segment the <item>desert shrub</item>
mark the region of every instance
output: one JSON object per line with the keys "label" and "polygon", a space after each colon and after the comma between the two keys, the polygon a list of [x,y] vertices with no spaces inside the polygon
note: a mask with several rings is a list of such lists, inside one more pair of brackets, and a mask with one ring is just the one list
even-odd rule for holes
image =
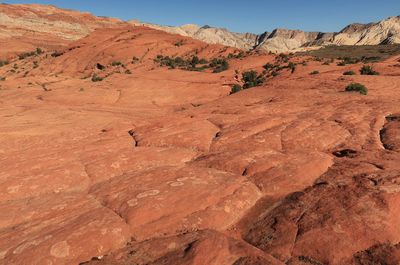
{"label": "desert shrub", "polygon": [[244,57],[245,55],[246,54],[242,51],[241,51],[237,54],[230,53],[228,56],[228,59],[237,58],[235,59],[240,59]]}
{"label": "desert shrub", "polygon": [[265,81],[265,78],[261,75],[259,75],[256,71],[252,70],[251,71],[247,71],[243,73],[242,74],[242,80],[244,83],[243,88],[246,89],[257,86],[261,84]]}
{"label": "desert shrub", "polygon": [[96,74],[94,74],[91,79],[93,83],[94,82],[99,82],[103,80],[104,79],[100,77]]}
{"label": "desert shrub", "polygon": [[353,71],[347,71],[342,74],[344,75],[355,75],[355,72]]}
{"label": "desert shrub", "polygon": [[363,75],[379,75],[379,73],[373,70],[372,66],[364,65],[360,70],[360,74]]}
{"label": "desert shrub", "polygon": [[139,61],[139,58],[138,58],[134,56],[132,58],[132,64],[134,64]]}
{"label": "desert shrub", "polygon": [[274,71],[272,71],[271,74],[273,77],[277,76],[280,74],[278,72]]}
{"label": "desert shrub", "polygon": [[5,81],[7,79],[4,77],[0,76],[0,81]]}
{"label": "desert shrub", "polygon": [[177,42],[174,44],[176,47],[179,47],[183,45],[184,44],[183,40],[181,40]]}
{"label": "desert shrub", "polygon": [[126,69],[125,72],[125,74],[132,74],[132,72],[128,69]]}
{"label": "desert shrub", "polygon": [[291,71],[291,73],[294,73],[296,69],[296,64],[292,62],[289,62],[288,66],[287,66]]}
{"label": "desert shrub", "polygon": [[79,91],[82,92],[84,91],[84,88],[80,88]]}
{"label": "desert shrub", "polygon": [[34,69],[38,67],[39,66],[37,61],[34,61],[33,63],[33,67]]}
{"label": "desert shrub", "polygon": [[63,55],[64,53],[65,52],[55,51],[50,55],[53,57],[58,57]]}
{"label": "desert shrub", "polygon": [[23,53],[18,55],[18,57],[21,61],[22,60],[26,58],[42,54],[43,52],[44,51],[40,48],[36,48],[36,50],[35,51]]}
{"label": "desert shrub", "polygon": [[16,64],[14,64],[13,67],[13,69],[16,69],[14,70],[18,69],[18,65]]}
{"label": "desert shrub", "polygon": [[346,92],[358,92],[363,95],[367,95],[368,93],[368,89],[363,85],[359,83],[350,83],[345,89]]}
{"label": "desert shrub", "polygon": [[213,59],[210,65],[210,67],[212,67],[214,68],[213,73],[219,73],[229,69],[229,63],[224,59]]}
{"label": "desert shrub", "polygon": [[123,64],[119,61],[114,61],[110,64],[113,66],[122,66]]}
{"label": "desert shrub", "polygon": [[234,84],[231,89],[231,94],[236,93],[242,90],[242,86],[238,84]]}
{"label": "desert shrub", "polygon": [[274,65],[270,63],[266,63],[263,67],[264,69],[268,71],[274,68]]}
{"label": "desert shrub", "polygon": [[326,61],[321,64],[323,65],[330,65],[330,62],[328,61]]}
{"label": "desert shrub", "polygon": [[361,59],[356,58],[346,57],[342,58],[339,58],[346,64],[355,64],[361,61],[359,60]]}
{"label": "desert shrub", "polygon": [[317,70],[313,71],[309,74],[311,75],[315,75],[319,74],[319,71],[315,71]]}
{"label": "desert shrub", "polygon": [[198,65],[200,61],[198,57],[197,56],[193,56],[190,63],[192,67],[196,67],[197,63]]}
{"label": "desert shrub", "polygon": [[289,55],[282,53],[277,56],[276,60],[280,62],[287,63],[289,60]]}
{"label": "desert shrub", "polygon": [[0,60],[0,67],[4,66],[9,64],[9,61],[5,60]]}
{"label": "desert shrub", "polygon": [[40,48],[36,48],[36,54],[39,55],[43,53],[44,51]]}
{"label": "desert shrub", "polygon": [[337,66],[345,66],[346,64],[346,63],[342,61],[338,63],[337,62]]}

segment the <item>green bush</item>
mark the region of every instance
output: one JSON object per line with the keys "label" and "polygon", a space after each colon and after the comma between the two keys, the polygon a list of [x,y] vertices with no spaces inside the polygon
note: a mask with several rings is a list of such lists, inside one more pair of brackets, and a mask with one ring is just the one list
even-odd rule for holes
{"label": "green bush", "polygon": [[94,74],[91,79],[93,83],[94,82],[99,82],[103,80],[104,79],[100,77],[96,74]]}
{"label": "green bush", "polygon": [[36,50],[36,54],[39,55],[45,52],[40,48],[37,48]]}
{"label": "green bush", "polygon": [[229,63],[224,59],[213,59],[213,60],[209,66],[214,68],[213,73],[219,73],[229,69]]}
{"label": "green bush", "polygon": [[342,74],[344,75],[355,75],[355,72],[353,71],[347,71]]}
{"label": "green bush", "polygon": [[268,63],[264,65],[263,68],[268,71],[269,70],[273,69],[274,67],[274,65],[270,63]]}
{"label": "green bush", "polygon": [[247,89],[253,87],[258,86],[264,82],[265,80],[265,78],[261,75],[259,75],[256,71],[252,70],[251,71],[247,71],[243,73],[242,74],[242,79],[244,83],[243,88],[243,89]]}
{"label": "green bush", "polygon": [[345,89],[346,92],[358,92],[363,95],[367,95],[368,93],[368,89],[363,85],[359,83],[350,83]]}
{"label": "green bush", "polygon": [[110,64],[113,66],[122,66],[123,64],[119,61],[114,61]]}
{"label": "green bush", "polygon": [[360,70],[360,74],[363,75],[379,75],[379,73],[373,70],[372,66],[364,65]]}
{"label": "green bush", "polygon": [[26,58],[42,54],[43,52],[44,51],[40,48],[36,48],[36,50],[35,51],[23,53],[18,55],[19,59],[22,60]]}
{"label": "green bush", "polygon": [[231,94],[233,94],[238,92],[242,90],[242,86],[238,84],[234,84],[231,89]]}
{"label": "green bush", "polygon": [[311,75],[315,75],[319,74],[319,71],[315,71],[317,70],[313,71],[309,74]]}
{"label": "green bush", "polygon": [[288,67],[291,71],[292,75],[295,71],[296,69],[296,64],[292,62],[289,62]]}

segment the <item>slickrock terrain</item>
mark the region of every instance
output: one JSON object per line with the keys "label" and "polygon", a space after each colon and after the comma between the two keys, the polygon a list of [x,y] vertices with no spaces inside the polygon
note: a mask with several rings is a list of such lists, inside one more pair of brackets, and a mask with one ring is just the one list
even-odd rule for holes
{"label": "slickrock terrain", "polygon": [[[38,46],[43,51],[20,57],[10,57],[9,62],[0,69],[0,264],[14,265],[37,264],[174,264],[247,265],[260,264],[320,265],[400,264],[400,256],[400,55],[370,64],[379,75],[359,75],[362,61],[342,65],[338,60],[325,61],[302,55],[284,56],[254,51],[249,53],[217,44],[211,44],[147,27],[113,24],[111,28],[101,27],[81,39],[64,43],[56,49]],[[258,71],[256,86],[231,94],[232,84],[251,86],[242,77],[251,70]],[[368,88],[368,95],[344,91],[350,83],[361,83]],[[352,70],[354,75],[342,75]]]}

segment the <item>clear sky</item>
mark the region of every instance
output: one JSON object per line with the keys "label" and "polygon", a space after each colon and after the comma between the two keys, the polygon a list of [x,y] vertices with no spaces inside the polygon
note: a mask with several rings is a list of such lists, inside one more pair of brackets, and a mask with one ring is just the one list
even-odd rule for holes
{"label": "clear sky", "polygon": [[51,4],[60,7],[92,12],[96,15],[116,17],[126,20],[133,19],[165,25],[179,25],[191,23],[202,25],[208,25],[227,28],[233,31],[261,33],[279,27],[312,31],[338,31],[348,24],[355,22],[366,23],[380,20],[387,17],[400,15],[400,0],[271,0],[228,0],[95,0],[46,0],[30,1],[6,0],[2,3],[32,3]]}

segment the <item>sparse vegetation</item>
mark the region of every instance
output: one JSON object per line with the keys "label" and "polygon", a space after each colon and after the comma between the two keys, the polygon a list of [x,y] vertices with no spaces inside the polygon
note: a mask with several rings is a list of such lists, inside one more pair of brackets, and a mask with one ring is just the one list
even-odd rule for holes
{"label": "sparse vegetation", "polygon": [[282,53],[280,54],[276,57],[276,61],[279,62],[287,63],[289,60],[289,55]]}
{"label": "sparse vegetation", "polygon": [[375,70],[371,67],[373,66],[365,65],[360,69],[360,74],[363,75],[379,75],[379,72],[373,71]]}
{"label": "sparse vegetation", "polygon": [[326,46],[320,49],[311,51],[297,53],[303,55],[308,55],[323,58],[335,59],[340,58],[341,62],[342,63],[346,64],[357,61],[367,63],[379,61],[383,60],[392,56],[400,54],[400,44],[392,44],[388,45],[364,45],[356,46],[346,45],[340,46],[332,45]]}
{"label": "sparse vegetation", "polygon": [[125,74],[132,74],[132,72],[128,69],[126,69]]}
{"label": "sparse vegetation", "polygon": [[231,89],[231,94],[233,94],[239,92],[243,89],[241,85],[237,84],[234,84]]}
{"label": "sparse vegetation", "polygon": [[6,77],[4,77],[0,76],[0,81],[5,81],[6,79]]}
{"label": "sparse vegetation", "polygon": [[311,75],[315,75],[319,74],[319,71],[315,70],[316,71],[313,71],[309,74]]}
{"label": "sparse vegetation", "polygon": [[242,51],[238,52],[240,53],[235,54],[231,53],[228,55],[228,59],[237,58],[235,59],[240,59],[244,57],[245,55],[246,54]]}
{"label": "sparse vegetation", "polygon": [[353,71],[347,71],[342,74],[344,75],[353,75],[357,74]]}
{"label": "sparse vegetation", "polygon": [[58,57],[63,55],[65,53],[60,51],[55,51],[50,55],[53,57]]}
{"label": "sparse vegetation", "polygon": [[31,52],[26,52],[18,55],[19,60],[22,60],[26,58],[39,55],[43,53],[43,50],[40,48],[36,48],[36,50]]}
{"label": "sparse vegetation", "polygon": [[103,80],[104,79],[100,77],[96,74],[94,74],[91,79],[93,83],[94,82],[99,82]]}
{"label": "sparse vegetation", "polygon": [[363,85],[359,83],[350,83],[345,89],[346,92],[358,92],[363,95],[367,95],[368,93],[368,89]]}
{"label": "sparse vegetation", "polygon": [[212,68],[214,73],[218,73],[224,71],[229,68],[229,64],[225,59],[221,58],[214,58],[210,64],[206,59],[201,59],[196,56],[189,57],[187,60],[181,57],[172,57],[160,55],[156,55],[158,56],[153,60],[161,65],[159,66],[165,66],[173,69],[177,68],[182,70],[193,71],[204,71],[205,69]]}
{"label": "sparse vegetation", "polygon": [[45,52],[40,48],[36,48],[36,54],[39,55]]}
{"label": "sparse vegetation", "polygon": [[140,59],[135,56],[132,57],[132,62],[130,63],[134,64],[138,62],[139,60]]}
{"label": "sparse vegetation", "polygon": [[0,67],[4,66],[9,64],[9,61],[7,60],[0,60]]}
{"label": "sparse vegetation", "polygon": [[228,69],[229,67],[229,63],[224,59],[213,59],[210,65],[210,67],[214,67],[213,73],[219,73],[224,71]]}
{"label": "sparse vegetation", "polygon": [[110,64],[113,66],[122,66],[123,64],[119,61],[114,61]]}
{"label": "sparse vegetation", "polygon": [[29,52],[23,53],[18,55],[19,60],[22,60],[26,58],[31,57],[37,54],[36,53],[34,50],[33,52]]}
{"label": "sparse vegetation", "polygon": [[295,72],[296,68],[296,64],[292,62],[289,62],[287,67],[290,69],[292,74]]}
{"label": "sparse vegetation", "polygon": [[244,84],[243,87],[243,89],[247,89],[253,87],[261,85],[265,80],[265,78],[261,75],[259,75],[256,71],[252,70],[251,71],[247,71],[243,73],[242,74],[242,80]]}
{"label": "sparse vegetation", "polygon": [[174,44],[176,47],[179,47],[183,45],[184,43],[184,41],[182,40],[179,41]]}
{"label": "sparse vegetation", "polygon": [[38,67],[39,66],[37,61],[34,61],[33,63],[33,67],[34,69]]}

